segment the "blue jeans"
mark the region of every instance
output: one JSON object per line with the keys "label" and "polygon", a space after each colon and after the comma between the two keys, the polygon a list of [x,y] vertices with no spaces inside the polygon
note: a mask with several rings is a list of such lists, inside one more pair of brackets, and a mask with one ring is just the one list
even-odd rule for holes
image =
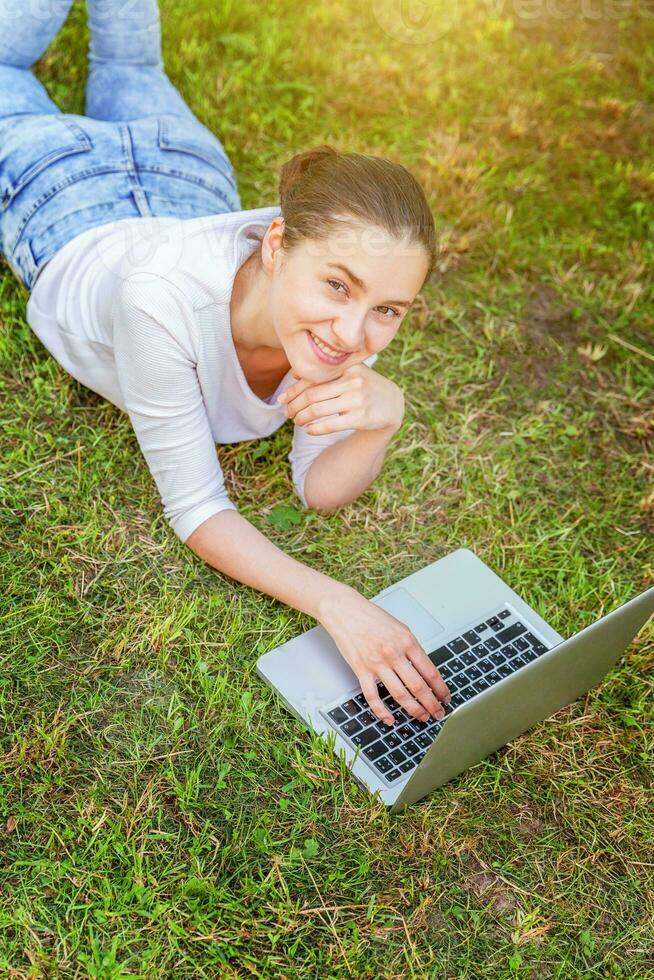
{"label": "blue jeans", "polygon": [[86,229],[127,217],[174,216],[182,218],[241,210],[235,174],[221,141],[194,116],[164,72],[161,48],[161,32],[157,0],[88,0],[90,39],[85,115],[62,114],[30,69],[60,28],[74,0],[0,0],[0,249],[18,278],[30,292],[41,269],[57,250]]}

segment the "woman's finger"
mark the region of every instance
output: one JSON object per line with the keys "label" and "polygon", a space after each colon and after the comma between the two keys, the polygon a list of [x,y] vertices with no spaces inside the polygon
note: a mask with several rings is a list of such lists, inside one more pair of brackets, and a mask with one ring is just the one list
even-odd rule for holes
{"label": "woman's finger", "polygon": [[323,418],[335,414],[343,414],[351,411],[354,407],[353,399],[349,398],[347,393],[327,400],[312,402],[304,408],[295,413],[294,420],[297,425],[303,425],[314,422],[318,422]]}
{"label": "woman's finger", "polygon": [[405,655],[393,665],[393,669],[412,697],[424,707],[433,717],[443,717],[444,709],[431,688],[424,678]]}
{"label": "woman's finger", "polygon": [[448,703],[451,697],[451,693],[444,679],[427,654],[417,641],[406,650],[407,656],[434,692],[438,699],[442,702]]}
{"label": "woman's finger", "polygon": [[294,384],[290,385],[282,392],[278,396],[276,400],[278,404],[288,404],[291,402],[305,390],[313,386],[314,383],[306,379],[299,378]]}
{"label": "woman's finger", "polygon": [[392,713],[384,703],[381,698],[376,684],[371,674],[367,674],[363,679],[359,678],[362,687],[362,691],[371,710],[378,719],[387,723],[392,726],[394,722],[394,717]]}
{"label": "woman's finger", "polygon": [[341,395],[347,391],[347,384],[339,379],[319,384],[310,383],[294,393],[288,388],[289,396],[285,401],[289,417],[295,417],[298,413],[312,404],[323,402]]}
{"label": "woman's finger", "polygon": [[[398,704],[417,719],[421,721],[427,721],[431,713],[429,709],[411,694],[396,671],[395,667],[385,666],[378,669],[380,678]],[[434,709],[435,716],[444,709],[436,702]],[[409,662],[405,661],[409,666],[413,670]]]}
{"label": "woman's finger", "polygon": [[[360,423],[358,418],[353,416],[351,412],[345,412],[324,417],[307,423],[302,427],[305,432],[311,435],[322,435],[333,432],[360,428]],[[294,419],[294,424],[298,424]]]}

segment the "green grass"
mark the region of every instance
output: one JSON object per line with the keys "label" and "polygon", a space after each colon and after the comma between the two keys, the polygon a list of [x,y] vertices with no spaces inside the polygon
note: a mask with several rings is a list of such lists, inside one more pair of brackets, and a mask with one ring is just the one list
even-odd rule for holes
{"label": "green grass", "polygon": [[[256,656],[315,624],[313,620],[212,571],[179,542],[167,525],[127,417],[72,380],[45,351],[25,323],[25,293],[3,262],[0,280],[0,342],[2,527],[0,637],[0,977],[464,977],[654,977],[652,706],[654,635],[651,623],[601,686],[396,818],[358,789],[341,763],[288,714],[254,673]],[[275,203],[278,168],[292,153],[321,142],[398,159],[415,172],[429,193],[442,239],[438,270],[376,368],[403,386],[408,411],[378,480],[362,498],[331,517],[303,511],[292,489],[286,461],[292,422],[264,441],[223,447],[221,456],[230,495],[242,513],[285,551],[369,596],[459,546],[471,547],[561,633],[570,634],[654,582],[654,307],[651,269],[654,256],[654,20],[638,5],[591,5],[607,16],[518,17],[522,5],[460,0],[449,30],[415,44],[398,35],[399,3],[163,1],[164,51],[168,72],[200,119],[223,139],[239,176],[243,208]],[[87,38],[83,4],[77,2],[63,30],[36,70],[64,111],[82,112]],[[300,523],[283,522],[278,507],[296,508]]]}

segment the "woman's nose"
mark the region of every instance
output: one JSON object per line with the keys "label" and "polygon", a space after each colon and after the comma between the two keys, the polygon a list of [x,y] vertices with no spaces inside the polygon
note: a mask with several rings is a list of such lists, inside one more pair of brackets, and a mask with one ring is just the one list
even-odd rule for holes
{"label": "woman's nose", "polygon": [[348,318],[350,319],[335,321],[333,331],[336,343],[339,348],[352,352],[360,350],[363,345],[365,335],[363,318]]}

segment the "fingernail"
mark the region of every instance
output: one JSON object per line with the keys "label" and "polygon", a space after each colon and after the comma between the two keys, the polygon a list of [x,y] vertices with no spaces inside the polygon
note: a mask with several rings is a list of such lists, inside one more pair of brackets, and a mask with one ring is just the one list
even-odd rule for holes
{"label": "fingernail", "polygon": [[442,708],[437,712],[436,712],[435,716],[438,720],[442,720],[445,716],[445,712]]}

